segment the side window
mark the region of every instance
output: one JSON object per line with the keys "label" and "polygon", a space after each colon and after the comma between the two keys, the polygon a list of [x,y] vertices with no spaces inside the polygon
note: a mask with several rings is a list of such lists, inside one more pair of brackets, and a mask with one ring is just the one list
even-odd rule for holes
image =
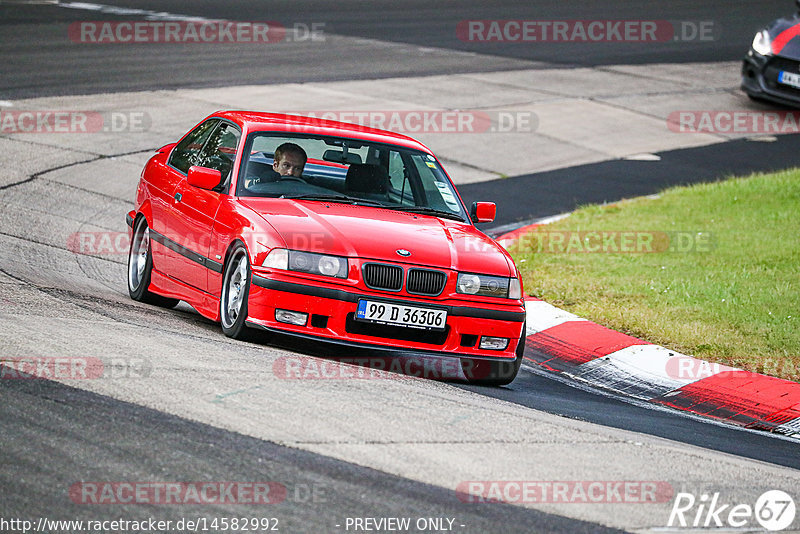
{"label": "side window", "polygon": [[210,134],[219,121],[218,119],[212,119],[205,122],[200,125],[183,139],[174,149],[170,158],[169,164],[184,173],[188,173],[189,166],[195,165],[196,158]]}
{"label": "side window", "polygon": [[237,148],[241,133],[237,126],[223,121],[213,132],[208,139],[204,147],[197,157],[194,164],[204,167],[215,169],[220,171],[222,175],[222,179],[221,183],[225,183],[228,179],[236,156]]}

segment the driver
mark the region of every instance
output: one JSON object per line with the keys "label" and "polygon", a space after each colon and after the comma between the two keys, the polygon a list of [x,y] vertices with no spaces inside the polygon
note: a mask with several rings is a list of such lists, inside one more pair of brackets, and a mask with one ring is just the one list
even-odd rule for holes
{"label": "driver", "polygon": [[290,176],[300,178],[307,160],[307,155],[303,148],[294,143],[286,142],[276,148],[274,155],[273,169],[282,176]]}

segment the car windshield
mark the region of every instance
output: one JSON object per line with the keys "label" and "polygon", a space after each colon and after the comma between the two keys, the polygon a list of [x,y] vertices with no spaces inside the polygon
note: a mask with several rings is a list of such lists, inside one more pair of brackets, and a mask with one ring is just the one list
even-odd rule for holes
{"label": "car windshield", "polygon": [[[242,196],[296,198],[358,203],[439,216],[466,221],[464,209],[452,185],[435,158],[427,153],[397,146],[350,139],[319,136],[291,136],[284,134],[257,132],[249,136],[242,161],[236,194]],[[300,176],[282,176],[272,168],[276,149],[287,142],[300,146],[308,157]]]}

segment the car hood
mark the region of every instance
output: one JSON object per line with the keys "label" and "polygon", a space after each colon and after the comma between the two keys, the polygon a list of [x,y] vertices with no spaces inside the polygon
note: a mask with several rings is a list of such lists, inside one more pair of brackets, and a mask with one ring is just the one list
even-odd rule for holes
{"label": "car hood", "polygon": [[[291,249],[321,252],[365,259],[427,266],[501,276],[513,276],[515,272],[508,254],[499,245],[469,224],[428,216],[372,207],[341,203],[267,198],[240,198],[241,203],[255,212],[280,234],[286,247]],[[405,250],[411,254],[407,257],[401,256],[397,250]]]}
{"label": "car hood", "polygon": [[792,36],[780,50],[777,55],[791,59],[800,60],[800,16],[794,15],[773,21],[767,28],[770,37],[774,40],[780,35],[786,32],[790,32],[783,37]]}

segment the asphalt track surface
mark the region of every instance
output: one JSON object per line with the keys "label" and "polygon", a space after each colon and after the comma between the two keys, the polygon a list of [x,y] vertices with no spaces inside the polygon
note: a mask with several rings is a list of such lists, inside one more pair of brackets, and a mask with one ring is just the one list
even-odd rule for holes
{"label": "asphalt track surface", "polygon": [[[69,23],[87,20],[143,20],[143,14],[125,16],[82,9],[69,9],[46,4],[15,2],[0,3],[0,27],[25,25],[25,32],[1,31],[0,48],[6,53],[1,67],[3,98],[175,88],[361,79],[414,75],[494,71],[524,68],[721,61],[740,60],[757,29],[794,8],[787,0],[771,0],[755,2],[721,0],[660,2],[607,0],[592,2],[546,0],[533,3],[502,2],[350,1],[259,2],[254,0],[177,2],[112,0],[98,4],[216,19],[247,21],[275,21],[288,28],[322,23],[328,38],[323,46],[309,40],[270,46],[198,44],[135,44],[94,46],[70,41],[65,30]],[[672,40],[653,42],[564,43],[466,42],[459,39],[455,30],[460,21],[481,20],[663,20],[693,24],[710,20],[713,24],[712,41]],[[336,39],[331,36],[344,36],[352,39]]]}
{"label": "asphalt track surface", "polygon": [[[131,459],[136,461],[137,480],[206,480],[225,481],[258,480],[277,481],[286,488],[285,499],[258,511],[261,517],[277,518],[281,532],[340,532],[347,517],[404,517],[411,511],[420,517],[457,517],[459,522],[469,526],[469,532],[618,532],[596,525],[508,505],[477,506],[457,500],[453,491],[424,484],[322,456],[244,436],[56,383],[38,380],[13,382],[2,389],[3,459],[0,481],[3,488],[3,517],[18,515],[70,519],[85,515],[85,506],[52,489],[57,485],[64,489],[75,483],[71,472],[80,467],[86,480],[124,480],[131,475]],[[153,506],[117,504],[108,515],[143,520],[153,516],[175,522],[186,517],[228,516],[251,517],[253,505]],[[54,448],[65,453],[54,458]],[[51,461],[39,463],[35,460],[50,457]]]}
{"label": "asphalt track surface", "polygon": [[[468,206],[475,201],[490,199],[497,203],[498,215],[494,222],[485,226],[484,231],[491,234],[515,225],[569,212],[581,205],[612,202],[625,198],[655,194],[667,187],[719,180],[729,176],[742,176],[754,172],[772,172],[796,166],[798,162],[797,150],[800,135],[781,135],[768,142],[758,140],[742,139],[708,146],[659,152],[657,161],[640,161],[620,159],[489,181],[461,185],[458,189]],[[531,199],[527,202],[519,202],[520,198]]]}
{"label": "asphalt track surface", "polygon": [[[736,60],[758,26],[791,8],[788,2],[686,2],[660,3],[656,14],[649,2],[540,2],[534,12],[513,2],[491,4],[468,2],[436,6],[429,2],[300,2],[269,5],[256,2],[137,2],[136,8],[234,20],[277,20],[287,24],[321,21],[332,34],[433,48],[429,53],[397,60],[396,48],[365,41],[333,41],[330,47],[279,46],[273,51],[216,47],[88,47],[64,41],[63,26],[71,21],[127,19],[139,17],[89,16],[84,12],[47,5],[0,4],[0,26],[24,23],[30,29],[23,34],[1,33],[0,49],[4,50],[0,99],[153,89],[231,85],[231,80],[247,84],[350,79],[558,66],[650,63]],[[295,447],[285,446],[108,396],[50,381],[0,381],[2,516],[68,518],[87,516],[86,506],[71,502],[64,490],[77,480],[243,480],[255,476],[286,482],[290,497],[274,509],[290,532],[334,531],[336,521],[355,516],[455,516],[473,532],[602,532],[603,526],[519,506],[464,507],[450,490]],[[460,187],[466,199],[497,198],[503,224],[563,212],[585,202],[609,201],[652,192],[663,186],[683,182],[688,173],[702,181],[742,172],[792,166],[797,137],[786,136],[773,143],[737,142],[659,154],[662,162],[617,161],[524,176]],[[512,386],[496,389],[450,384],[467,395],[491,398],[565,418],[565,425],[586,422],[671,441],[725,454],[710,453],[713,463],[730,455],[800,470],[797,443],[710,423],[666,411],[649,409],[575,387],[525,368]],[[528,47],[463,43],[455,37],[453,26],[464,19],[537,18],[714,20],[723,32],[713,47],[671,41],[646,47],[610,43],[574,52],[574,44]],[[5,305],[19,305],[9,292],[18,283],[30,284],[66,308],[86,308],[91,302],[114,301],[101,310],[102,317],[129,326],[159,319],[182,331],[185,323],[211,351],[224,341],[217,328],[188,311],[162,312],[134,307],[124,311],[124,286],[81,281],[74,289],[58,287],[64,277],[31,272],[23,267],[0,274]],[[89,511],[92,517],[142,517],[156,513],[161,519],[249,512],[240,508],[119,506]],[[20,247],[27,259],[52,250],[32,228],[12,237],[29,241]],[[119,258],[113,265],[86,263],[82,276],[103,281],[121,272]],[[277,344],[290,353],[330,357],[333,350],[282,339]],[[512,200],[535,182],[539,193],[523,211]],[[296,495],[316,484],[325,489],[325,498],[314,501]],[[3,190],[3,197],[42,194],[33,183],[30,190]],[[24,304],[38,309],[53,303]],[[111,1],[104,4],[125,6],[129,3]],[[622,175],[628,177],[626,182],[609,178]]]}

